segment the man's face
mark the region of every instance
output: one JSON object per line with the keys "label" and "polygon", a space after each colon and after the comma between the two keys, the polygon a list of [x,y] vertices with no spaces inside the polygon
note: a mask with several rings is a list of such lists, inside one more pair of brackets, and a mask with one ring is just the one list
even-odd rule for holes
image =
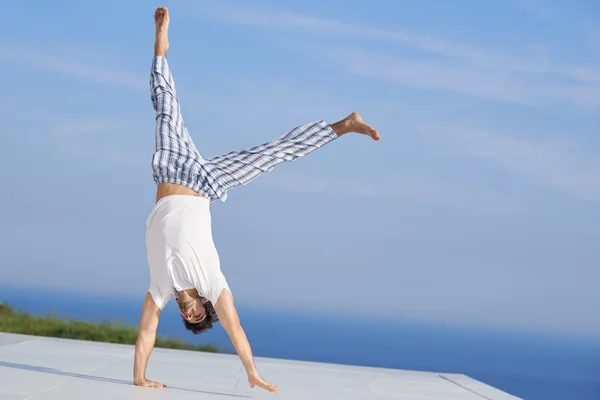
{"label": "man's face", "polygon": [[192,299],[191,298],[186,301],[180,304],[179,307],[180,312],[183,318],[187,321],[194,324],[202,322],[206,317],[206,310],[203,305],[206,299],[202,299],[198,298]]}

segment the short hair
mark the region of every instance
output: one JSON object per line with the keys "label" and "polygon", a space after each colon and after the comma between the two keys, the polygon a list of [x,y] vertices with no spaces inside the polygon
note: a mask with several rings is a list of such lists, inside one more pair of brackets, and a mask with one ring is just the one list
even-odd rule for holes
{"label": "short hair", "polygon": [[192,323],[184,319],[184,324],[187,330],[191,331],[195,335],[206,332],[212,329],[214,323],[218,322],[218,317],[211,302],[209,301],[204,304],[203,305],[206,311],[206,317],[202,322],[198,323]]}

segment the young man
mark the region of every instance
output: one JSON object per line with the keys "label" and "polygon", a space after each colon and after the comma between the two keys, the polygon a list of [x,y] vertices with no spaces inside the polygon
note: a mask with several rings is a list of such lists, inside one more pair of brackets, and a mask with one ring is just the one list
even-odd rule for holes
{"label": "young man", "polygon": [[212,239],[210,203],[217,200],[225,201],[228,190],[240,184],[246,184],[264,172],[269,171],[282,162],[290,162],[315,150],[347,133],[356,132],[369,136],[376,141],[380,139],[378,132],[364,122],[357,113],[331,125],[321,121],[300,126],[277,138],[262,145],[217,157],[204,159],[195,147],[183,122],[172,76],[167,61],[169,16],[167,7],[159,7],[155,13],[156,33],[154,55],[150,76],[151,98],[156,114],[156,150],[152,159],[154,179],[158,186],[155,204],[147,220],[146,240],[150,273],[150,287],[143,302],[139,333],[135,348],[134,385],[150,387],[165,387],[160,383],[147,380],[145,374],[148,359],[155,343],[156,332],[161,311],[170,299],[175,298],[186,328],[196,334],[209,330],[214,322],[219,321],[229,336],[246,370],[250,387],[258,386],[270,392],[279,392],[278,387],[263,380],[254,365],[252,351],[237,314],[229,287],[220,267],[219,258]]}

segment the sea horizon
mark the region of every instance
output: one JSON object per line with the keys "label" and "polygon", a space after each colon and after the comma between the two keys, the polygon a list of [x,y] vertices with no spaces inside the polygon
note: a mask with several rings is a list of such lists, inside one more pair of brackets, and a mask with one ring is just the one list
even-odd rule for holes
{"label": "sea horizon", "polygon": [[[600,398],[600,338],[566,333],[540,332],[432,321],[377,317],[350,318],[344,315],[325,313],[239,307],[238,311],[256,357],[265,357],[372,367],[464,374],[521,398],[547,400],[588,400]],[[137,327],[141,305],[141,297],[92,294],[56,289],[36,288],[34,297],[23,285],[0,284],[0,302],[5,302],[18,310],[41,316],[54,313],[59,317],[93,322],[112,321]],[[164,310],[158,330],[159,335],[180,339],[199,345],[214,345],[222,352],[235,353],[226,334],[219,324],[208,334],[194,336],[185,330],[172,301]]]}

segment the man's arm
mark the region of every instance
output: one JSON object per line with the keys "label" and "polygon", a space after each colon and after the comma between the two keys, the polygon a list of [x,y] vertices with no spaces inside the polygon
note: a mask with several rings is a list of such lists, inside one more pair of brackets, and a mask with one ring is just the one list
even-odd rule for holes
{"label": "man's arm", "polygon": [[249,382],[252,388],[256,385],[270,392],[279,392],[278,387],[263,380],[260,376],[254,363],[252,352],[250,345],[240,322],[239,317],[235,308],[232,295],[228,290],[223,290],[214,307],[220,322],[228,334],[235,349],[247,373]]}
{"label": "man's arm", "polygon": [[161,310],[155,303],[148,291],[144,299],[140,321],[139,331],[135,347],[134,370],[134,384],[138,386],[155,387],[164,387],[165,385],[145,379],[145,374],[147,362],[154,346],[156,337],[156,332],[158,325]]}

